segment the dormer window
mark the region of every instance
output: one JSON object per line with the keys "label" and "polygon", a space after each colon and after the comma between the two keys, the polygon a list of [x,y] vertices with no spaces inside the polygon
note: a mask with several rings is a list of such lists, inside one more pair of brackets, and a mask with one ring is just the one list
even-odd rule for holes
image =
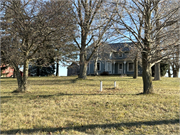
{"label": "dormer window", "polygon": [[123,57],[123,53],[121,51],[119,54],[119,57]]}

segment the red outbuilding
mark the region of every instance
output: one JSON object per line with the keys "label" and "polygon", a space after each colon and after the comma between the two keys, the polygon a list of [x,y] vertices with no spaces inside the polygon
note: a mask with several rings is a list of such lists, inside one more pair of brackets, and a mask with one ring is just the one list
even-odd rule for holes
{"label": "red outbuilding", "polygon": [[13,75],[14,69],[11,67],[4,65],[2,66],[0,66],[1,70],[1,77],[12,77]]}

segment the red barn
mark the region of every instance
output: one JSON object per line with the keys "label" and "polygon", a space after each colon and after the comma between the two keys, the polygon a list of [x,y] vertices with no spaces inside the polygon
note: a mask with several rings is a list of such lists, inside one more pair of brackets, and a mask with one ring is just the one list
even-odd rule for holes
{"label": "red barn", "polygon": [[13,76],[14,69],[8,66],[2,65],[4,66],[0,66],[1,68],[1,77],[9,77]]}

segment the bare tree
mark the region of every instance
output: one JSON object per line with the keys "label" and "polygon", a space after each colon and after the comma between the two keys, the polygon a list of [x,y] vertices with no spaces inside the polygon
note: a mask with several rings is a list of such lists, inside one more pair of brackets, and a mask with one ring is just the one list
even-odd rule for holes
{"label": "bare tree", "polygon": [[[96,51],[100,44],[103,40],[103,38],[111,24],[114,13],[112,12],[108,12],[110,8],[110,5],[108,5],[109,3],[105,0],[79,0],[75,1],[73,0],[74,9],[76,21],[78,22],[79,32],[76,34],[80,36],[76,38],[74,38],[74,40],[78,47],[80,52],[80,71],[79,78],[86,79],[87,69],[87,65]],[[87,55],[86,48],[93,43],[95,45],[93,50],[91,54],[90,54],[88,58]]]}
{"label": "bare tree", "polygon": [[[98,68],[97,64],[99,60],[102,61],[112,61],[111,57],[113,49],[112,51],[112,49],[108,43],[106,42],[102,42],[98,48],[97,49],[93,56],[92,55],[91,61],[94,61],[94,75],[98,75],[98,70],[97,66]],[[90,56],[93,50],[94,50],[94,46],[97,46],[93,44],[89,46],[88,46],[86,50],[87,52],[87,56]]]}
{"label": "bare tree", "polygon": [[[172,72],[173,77],[178,77],[178,76],[180,69],[180,39],[179,41],[180,34],[179,29],[180,31],[180,20],[177,20],[179,21],[175,23],[167,28],[167,29],[165,30],[170,32],[165,36],[170,39],[166,42],[164,43],[166,44],[170,44],[174,42],[176,42],[176,46],[174,46],[171,50],[172,54],[168,57],[167,62],[168,62],[170,67],[169,66],[168,74],[169,78],[171,76],[171,72],[169,71],[173,71]],[[175,15],[174,13],[174,18],[178,18],[179,14],[179,13],[178,11]],[[173,3],[171,4],[175,4],[177,3]]]}
{"label": "bare tree", "polygon": [[[160,24],[160,20],[158,14],[159,9],[158,8],[159,4],[158,6],[158,1],[154,1],[154,3],[153,3],[155,6],[154,11],[155,9],[155,14],[156,18],[155,16],[156,20],[156,29],[159,30]],[[155,64],[155,71],[154,80],[160,80],[161,75],[160,74],[160,62],[159,62]],[[157,35],[156,40],[156,44],[159,45],[160,43],[160,38],[159,40],[160,35],[160,31]],[[157,56],[158,58],[160,53],[158,50],[157,52]]]}
{"label": "bare tree", "polygon": [[[173,77],[178,77],[180,68],[180,45],[179,45],[173,49],[174,51],[174,55],[173,53],[170,57],[170,59],[168,59],[168,62],[172,69],[172,73]],[[169,77],[171,77],[170,68],[169,66],[169,72],[168,70]]]}
{"label": "bare tree", "polygon": [[[115,26],[118,33],[122,35],[129,40],[132,41],[141,52],[142,58],[142,65],[143,71],[142,75],[143,81],[143,93],[145,94],[149,94],[154,92],[152,83],[151,72],[151,67],[162,60],[167,58],[172,53],[171,49],[175,46],[176,46],[177,41],[172,42],[167,44],[163,44],[168,40],[172,37],[172,36],[169,31],[165,31],[167,28],[175,23],[179,20],[179,16],[174,17],[173,15],[178,12],[179,6],[177,2],[178,1],[160,0],[159,0],[155,2],[152,0],[138,0],[126,1],[120,2],[122,1],[118,0],[114,2],[118,17],[113,21],[117,22],[113,25]],[[138,31],[140,27],[140,24],[139,17],[143,17],[142,31],[140,36],[138,35]],[[124,9],[122,15],[119,11],[119,7],[122,7]],[[158,5],[159,8],[158,13],[155,13],[155,9],[156,9]],[[157,44],[157,37],[160,41],[160,44]],[[157,28],[157,24],[159,20],[161,22]],[[172,6],[172,3],[176,3],[176,5]],[[176,29],[180,26],[178,26],[173,29]],[[160,55],[157,57],[156,53]],[[169,37],[167,39],[167,33]]]}
{"label": "bare tree", "polygon": [[68,64],[77,60],[77,55],[79,54],[78,52],[78,48],[74,45],[73,40],[73,36],[69,36],[71,37],[68,37],[66,41],[60,42],[62,41],[58,42],[60,41],[53,43],[55,44],[54,47],[54,54],[56,54],[56,58],[55,56],[56,62],[56,76],[59,76],[59,68],[60,64],[62,66],[67,66]]}
{"label": "bare tree", "polygon": [[[135,80],[138,76],[138,61],[140,54],[140,52],[136,46],[134,46],[135,56],[134,61],[134,65],[135,69],[134,67],[134,73],[133,77]],[[138,38],[141,38],[142,29],[144,29],[142,27],[143,23],[143,19],[140,13],[138,17],[139,21],[138,35]]]}
{"label": "bare tree", "polygon": [[[49,45],[53,45],[49,42],[55,41],[62,40],[67,38],[68,33],[72,33],[74,31],[74,27],[71,27],[74,22],[71,16],[71,3],[64,1],[52,1],[46,2],[35,0],[3,0],[1,3],[1,12],[3,13],[3,17],[1,19],[2,29],[1,27],[2,37],[2,58],[4,62],[12,65],[15,69],[18,83],[18,91],[22,92],[28,90],[28,69],[29,63],[35,59],[42,57],[41,55],[41,51],[49,51]],[[19,65],[23,65],[23,77],[19,73]]]}

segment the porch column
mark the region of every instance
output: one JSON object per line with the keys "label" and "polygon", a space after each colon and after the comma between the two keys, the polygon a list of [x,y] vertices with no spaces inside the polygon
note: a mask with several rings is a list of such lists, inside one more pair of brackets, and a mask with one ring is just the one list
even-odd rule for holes
{"label": "porch column", "polygon": [[124,61],[124,74],[126,74],[126,61]]}

